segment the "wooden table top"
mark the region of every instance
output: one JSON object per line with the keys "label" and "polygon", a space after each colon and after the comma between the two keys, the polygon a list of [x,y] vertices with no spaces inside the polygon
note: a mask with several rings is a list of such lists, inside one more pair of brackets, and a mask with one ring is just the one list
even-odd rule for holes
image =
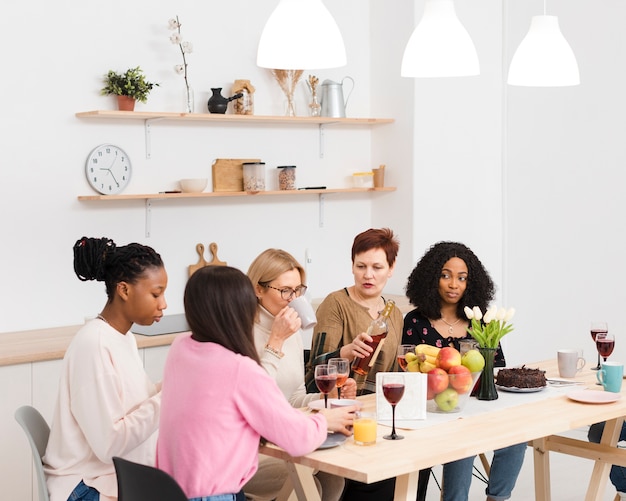
{"label": "wooden table top", "polygon": [[[382,435],[389,433],[390,427],[378,425],[378,442],[373,446],[356,446],[351,436],[341,446],[330,449],[315,451],[305,456],[293,459],[281,449],[271,444],[260,449],[263,454],[292,461],[296,463],[362,482],[369,483],[410,473],[429,467],[500,448],[563,432],[601,421],[626,415],[626,385],[618,402],[597,405],[581,403],[569,399],[565,394],[571,391],[584,389],[597,390],[602,388],[595,384],[595,372],[587,369],[574,379],[585,385],[557,389],[551,387],[539,393],[518,393],[503,395],[498,400],[486,402],[471,398],[464,411],[455,414],[455,419],[419,429],[398,431],[406,438],[398,442],[382,439]],[[556,359],[527,365],[544,369],[548,377],[558,376]],[[365,409],[375,411],[375,395],[360,397],[363,401]],[[482,406],[484,411],[473,415],[467,412],[471,406]],[[504,400],[508,400],[507,406],[503,407]]]}

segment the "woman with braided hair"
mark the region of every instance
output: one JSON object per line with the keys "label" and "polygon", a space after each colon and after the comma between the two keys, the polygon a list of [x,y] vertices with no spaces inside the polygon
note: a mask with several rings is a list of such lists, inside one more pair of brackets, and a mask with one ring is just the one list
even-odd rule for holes
{"label": "woman with braided hair", "polygon": [[112,501],[117,499],[117,482],[112,457],[119,456],[142,464],[154,465],[161,398],[160,386],[151,382],[144,370],[135,339],[130,330],[133,323],[148,325],[160,320],[167,305],[164,294],[167,284],[167,276],[161,257],[152,248],[135,243],[117,247],[111,239],[83,237],[74,244],[74,271],[81,281],[95,280],[105,282],[107,301],[100,314],[81,328],[72,339],[64,357],[58,393],[48,445],[43,459],[51,501],[79,500],[86,501]]}

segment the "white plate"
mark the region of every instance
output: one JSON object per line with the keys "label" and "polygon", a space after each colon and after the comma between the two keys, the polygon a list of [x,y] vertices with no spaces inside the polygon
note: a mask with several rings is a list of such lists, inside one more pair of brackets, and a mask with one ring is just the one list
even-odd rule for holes
{"label": "white plate", "polygon": [[578,391],[567,393],[567,397],[577,402],[597,404],[610,403],[614,402],[620,399],[621,395],[617,393],[608,392],[596,390],[580,390]]}
{"label": "white plate", "polygon": [[543,390],[547,387],[545,386],[530,388],[507,387],[499,385],[496,385],[496,389],[504,391],[506,392],[521,393],[529,393],[538,392]]}
{"label": "white plate", "polygon": [[[328,401],[328,408],[330,409],[333,403],[341,402],[341,404],[350,405],[356,405],[360,408],[362,405],[359,401],[355,400],[347,399],[337,399],[330,398]],[[317,410],[324,409],[324,398],[316,400],[312,400],[308,405],[308,408],[312,410]]]}
{"label": "white plate", "polygon": [[319,446],[317,450],[332,448],[342,444],[347,440],[347,436],[340,433],[328,433],[326,440]]}

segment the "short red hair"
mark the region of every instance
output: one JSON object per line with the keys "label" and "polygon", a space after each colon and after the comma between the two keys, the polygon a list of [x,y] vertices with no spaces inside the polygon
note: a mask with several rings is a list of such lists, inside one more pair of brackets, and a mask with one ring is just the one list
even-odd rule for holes
{"label": "short red hair", "polygon": [[387,261],[390,267],[394,265],[399,248],[399,243],[392,230],[388,228],[376,229],[371,228],[357,235],[354,240],[351,253],[352,262],[354,263],[355,255],[374,249],[380,248],[385,252]]}

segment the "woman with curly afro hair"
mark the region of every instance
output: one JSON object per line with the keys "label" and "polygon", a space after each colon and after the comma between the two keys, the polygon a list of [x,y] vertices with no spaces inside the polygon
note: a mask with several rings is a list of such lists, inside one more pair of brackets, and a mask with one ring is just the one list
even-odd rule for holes
{"label": "woman with curly afro hair", "polygon": [[[452,346],[459,350],[459,339],[472,339],[467,330],[470,324],[463,311],[465,306],[478,306],[484,312],[495,293],[493,281],[479,259],[468,247],[461,243],[443,241],[431,246],[417,264],[408,278],[405,295],[416,308],[405,316],[402,343],[415,345],[425,343],[439,347]],[[522,443],[494,451],[486,493],[488,501],[509,500],[524,459],[526,444]],[[474,456],[443,465],[443,501],[467,501],[471,482]],[[425,469],[420,474],[418,499],[425,497],[429,473]],[[500,367],[506,364],[500,345],[496,353],[495,365]]]}

